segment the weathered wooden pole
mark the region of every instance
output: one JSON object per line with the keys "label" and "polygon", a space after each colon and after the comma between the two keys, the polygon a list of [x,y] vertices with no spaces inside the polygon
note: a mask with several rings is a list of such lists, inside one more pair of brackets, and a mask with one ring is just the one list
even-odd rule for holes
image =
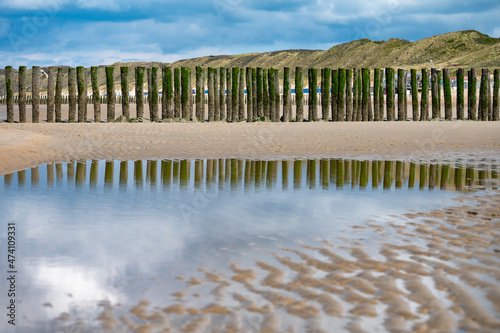
{"label": "weathered wooden pole", "polygon": [[239,120],[239,88],[240,84],[239,79],[240,77],[239,72],[239,68],[237,67],[233,67],[232,70],[232,101],[231,99],[232,105],[232,117],[231,121],[234,122],[238,122]]}
{"label": "weathered wooden pole", "polygon": [[384,89],[383,79],[384,75],[384,71],[383,69],[379,69],[379,80],[378,82],[379,86],[378,93],[379,91],[379,96],[378,101],[379,105],[378,110],[379,108],[379,120],[383,122],[384,116],[384,103],[385,105],[384,96],[385,96]]}
{"label": "weathered wooden pole", "polygon": [[461,68],[457,70],[457,103],[456,101],[457,118],[459,120],[464,120],[464,70],[465,69]]}
{"label": "weathered wooden pole", "polygon": [[122,97],[121,101],[122,107],[122,114],[126,119],[128,122],[130,118],[129,97],[128,78],[129,68],[126,66],[122,66],[124,67],[120,67],[121,89],[121,93]]}
{"label": "weathered wooden pole", "polygon": [[257,83],[257,92],[256,90],[257,96],[257,111],[256,118],[259,118],[264,116],[263,95],[264,95],[263,86],[263,70],[261,67],[257,67],[256,77]]}
{"label": "weathered wooden pole", "polygon": [[296,115],[296,122],[302,122],[304,118],[303,96],[303,68],[301,67],[296,67],[295,72],[295,93]]}
{"label": "weathered wooden pole", "polygon": [[69,117],[68,122],[72,123],[76,121],[76,72],[75,68],[70,67],[68,70],[68,83],[69,105]]}
{"label": "weathered wooden pole", "polygon": [[268,69],[268,78],[269,98],[269,118],[271,121],[275,121],[275,103],[276,103],[275,99],[276,95],[275,94],[275,82],[274,77],[275,73],[275,69],[271,67],[271,68]]}
{"label": "weathered wooden pole", "polygon": [[363,85],[362,94],[362,121],[369,121],[370,119],[370,115],[369,117],[370,111],[371,102],[370,85],[370,73],[368,68],[362,68],[362,87]]}
{"label": "weathered wooden pole", "polygon": [[328,121],[330,117],[330,95],[331,69],[329,68],[323,68],[321,71],[321,100],[322,118],[324,121]]}
{"label": "weathered wooden pole", "polygon": [[226,71],[224,67],[220,67],[219,70],[219,115],[216,114],[216,121],[224,121],[226,118],[226,99],[225,92],[226,88],[225,83]]}
{"label": "weathered wooden pole", "polygon": [[87,88],[85,76],[85,70],[83,66],[76,66],[77,79],[78,99],[78,122],[87,122]]}
{"label": "weathered wooden pole", "polygon": [[477,118],[477,109],[476,88],[477,83],[476,74],[476,70],[475,68],[471,68],[468,73],[468,110],[467,108],[468,114],[468,119],[471,120],[476,120]]}
{"label": "weathered wooden pole", "polygon": [[98,80],[98,72],[99,68],[95,66],[91,66],[91,78],[92,94],[93,98],[94,114],[94,120],[97,124],[101,122],[101,107],[100,92]]}
{"label": "weathered wooden pole", "polygon": [[[280,96],[279,73],[279,69],[275,69],[274,77],[273,78],[275,82],[274,84],[275,104],[274,118],[273,121],[278,122],[280,121],[280,109],[281,105]],[[274,165],[277,166],[276,162]]]}
{"label": "weathered wooden pole", "polygon": [[390,121],[394,121],[395,119],[395,108],[394,101],[395,97],[394,84],[394,69],[392,68],[386,68],[386,93],[387,115],[387,120]]}
{"label": "weathered wooden pole", "polygon": [[404,121],[405,119],[406,104],[405,103],[406,88],[404,80],[406,73],[405,75],[405,70],[399,67],[398,72],[398,121]]}
{"label": "weathered wooden pole", "polygon": [[219,79],[218,70],[215,68],[212,69],[213,75],[213,80],[214,100],[214,121],[216,120],[220,120],[220,104],[219,100],[220,96],[219,91]]}
{"label": "weathered wooden pole", "polygon": [[181,69],[180,67],[176,67],[175,69],[174,67],[174,78],[173,76],[174,84],[174,118],[181,118],[182,116],[182,106],[181,99],[182,95],[181,80]]}
{"label": "weathered wooden pole", "polygon": [[284,67],[283,91],[283,120],[284,122],[288,122],[290,121],[292,116],[291,107],[291,89],[290,68],[288,67]]}
{"label": "weathered wooden pole", "polygon": [[252,116],[252,121],[258,118],[258,102],[257,93],[258,88],[257,81],[257,68],[252,68],[252,101],[253,109],[252,107],[253,113],[252,111],[253,118]]}
{"label": "weathered wooden pole", "polygon": [[239,112],[238,119],[242,121],[245,119],[245,72],[244,68],[239,68],[239,79],[238,96],[238,100]]}
{"label": "weathered wooden pole", "polygon": [[362,93],[363,89],[362,82],[362,69],[358,69],[358,78],[357,83],[358,87],[357,92],[357,97],[358,101],[357,106],[357,117],[358,121],[362,121]]}
{"label": "weathered wooden pole", "polygon": [[225,76],[227,90],[226,101],[226,121],[231,123],[233,115],[232,108],[232,70],[231,68],[227,68],[226,73],[226,78]]}
{"label": "weathered wooden pole", "polygon": [[[40,94],[40,67],[38,66],[33,66],[32,69],[32,122],[35,123],[40,123],[39,116]],[[13,112],[10,117],[13,121]],[[12,103],[11,102],[13,108],[13,101]],[[9,119],[9,115],[8,118]]]}
{"label": "weathered wooden pole", "polygon": [[[204,72],[203,67],[199,66],[195,66],[196,78],[196,108],[195,113],[197,122],[201,122],[204,121],[205,95]],[[208,103],[209,119],[210,117],[210,112],[214,113],[213,112],[213,90],[210,94],[210,83],[214,83],[210,81],[211,67],[209,67],[207,75],[208,79]]]}
{"label": "weathered wooden pole", "polygon": [[[352,115],[351,117],[352,121],[357,121],[361,120],[357,118],[358,97],[358,70],[355,68],[353,68],[353,85],[352,92],[353,90],[352,99]],[[332,93],[337,90],[338,91],[338,77],[336,82],[332,82],[337,85],[337,89],[336,90],[334,86],[332,86]],[[336,94],[336,100],[338,97],[338,93],[337,91]],[[335,115],[335,119],[334,119],[336,122],[336,112]],[[336,105],[335,108],[337,109]]]}
{"label": "weathered wooden pole", "polygon": [[115,101],[114,78],[114,68],[113,66],[109,66],[105,68],[106,76],[107,99],[107,122],[110,123],[114,121],[115,119]]}
{"label": "weathered wooden pole", "polygon": [[451,86],[451,82],[450,73],[448,68],[444,68],[446,69],[443,69],[443,84],[445,103],[445,120],[452,120],[452,107]]}
{"label": "weathered wooden pole", "polygon": [[380,73],[379,68],[375,68],[374,70],[374,74],[373,79],[374,77],[373,96],[374,116],[374,121],[380,121],[379,102],[379,87],[380,87],[379,83],[380,77]]}
{"label": "weathered wooden pole", "polygon": [[412,104],[412,120],[414,121],[418,121],[419,119],[419,108],[418,95],[417,74],[417,70],[415,69],[411,69],[411,84]]}
{"label": "weathered wooden pole", "polygon": [[[57,73],[56,81],[55,94],[55,122],[61,123],[60,122],[62,121],[61,117],[62,101],[62,92],[64,69],[62,68],[58,68]],[[24,123],[26,120],[26,115],[24,112]]]}
{"label": "weathered wooden pole", "polygon": [[18,100],[19,108],[19,119],[20,123],[25,123],[26,121],[26,66],[21,66],[19,67],[18,76],[18,84],[19,96]]}
{"label": "weathered wooden pole", "polygon": [[440,110],[439,89],[439,85],[437,71],[434,67],[431,71],[431,85],[432,107],[432,119],[440,119]]}
{"label": "weathered wooden pole", "polygon": [[191,114],[192,110],[189,110],[190,101],[191,95],[191,88],[189,85],[189,75],[190,77],[189,68],[187,67],[181,67],[181,106],[182,118],[188,121],[190,120],[192,115]]}
{"label": "weathered wooden pole", "polygon": [[158,111],[159,113],[158,100],[158,67],[153,66],[155,67],[151,67],[151,91],[147,94],[151,94],[150,105],[150,117],[152,122],[158,122],[159,118]]}
{"label": "weathered wooden pole", "polygon": [[148,68],[146,69],[147,77],[148,93],[147,102],[149,110],[150,116],[150,120],[153,113],[151,109],[153,104],[151,100],[152,100],[152,83],[151,68]]}
{"label": "weathered wooden pole", "polygon": [[247,113],[246,111],[247,117],[247,122],[252,122],[253,120],[253,91],[252,68],[250,67],[246,67],[246,80],[247,100]]}
{"label": "weathered wooden pole", "polygon": [[7,100],[7,122],[12,123],[14,122],[14,104],[13,83],[13,70],[12,66],[6,66],[5,69],[6,90]]}
{"label": "weathered wooden pole", "polygon": [[487,121],[488,119],[488,100],[489,78],[489,71],[490,70],[482,68],[481,81],[479,100],[479,110],[478,119],[483,121]]}
{"label": "weathered wooden pole", "polygon": [[492,120],[497,122],[500,118],[500,70],[495,68],[494,72],[494,76],[493,97],[493,101]]}
{"label": "weathered wooden pole", "polygon": [[[51,66],[48,70],[48,76],[47,97],[47,122],[53,123],[55,121],[54,116],[55,107],[54,102],[55,94],[54,90],[55,86],[55,68]],[[21,97],[20,91],[19,93],[19,97]]]}
{"label": "weathered wooden pole", "polygon": [[263,89],[263,117],[270,119],[269,97],[268,80],[268,69],[263,68],[263,73],[262,79]]}
{"label": "weathered wooden pole", "polygon": [[353,85],[352,81],[353,77],[353,73],[351,69],[346,69],[346,99],[345,97],[346,103],[346,121],[353,121],[353,96],[352,91]]}
{"label": "weathered wooden pole", "polygon": [[[216,90],[214,86],[215,82],[215,71],[213,67],[208,67],[207,72],[208,97],[208,121],[211,122],[215,120],[215,104],[216,106],[215,100]],[[197,113],[202,118],[198,121],[204,121],[204,78],[202,81],[197,77],[198,86],[201,82],[201,87],[199,88],[197,86]],[[198,100],[198,94],[199,90],[198,89],[202,89],[203,93],[201,95],[201,101]],[[201,105],[198,104],[201,102]]]}
{"label": "weathered wooden pole", "polygon": [[421,102],[420,119],[421,121],[425,121],[429,120],[429,74],[428,70],[424,68],[423,70],[422,68],[422,83]]}
{"label": "weathered wooden pole", "polygon": [[317,68],[313,67],[308,69],[308,75],[309,94],[308,113],[308,119],[311,123],[311,121],[316,121],[318,120],[317,109]]}
{"label": "weathered wooden pole", "polygon": [[487,120],[491,121],[492,119],[492,110],[493,112],[492,98],[491,83],[489,75],[488,76],[488,84],[487,88],[488,102],[488,118]]}
{"label": "weathered wooden pole", "polygon": [[338,71],[338,84],[337,107],[337,121],[342,122],[344,121],[345,113],[346,115],[346,104],[345,99],[346,91],[346,69],[344,68],[339,68]]}

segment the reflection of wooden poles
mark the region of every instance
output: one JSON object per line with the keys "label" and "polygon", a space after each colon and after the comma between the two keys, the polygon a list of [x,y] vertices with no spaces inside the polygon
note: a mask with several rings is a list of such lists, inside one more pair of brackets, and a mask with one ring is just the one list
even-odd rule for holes
{"label": "reflection of wooden poles", "polygon": [[106,161],[105,164],[105,176],[104,181],[105,187],[111,188],[113,186],[114,170],[114,162],[112,161]]}
{"label": "reflection of wooden poles", "polygon": [[388,190],[391,188],[392,184],[392,161],[385,161],[384,164],[384,173],[383,186],[384,190]]}
{"label": "reflection of wooden poles", "polygon": [[463,167],[461,163],[457,163],[455,166],[455,178],[454,176],[455,182],[455,189],[459,191],[462,191],[463,189],[462,176],[463,178]]}
{"label": "reflection of wooden poles", "polygon": [[172,161],[170,160],[162,160],[161,166],[162,182],[163,186],[170,186],[172,183]]}
{"label": "reflection of wooden poles", "polygon": [[400,189],[403,185],[404,172],[403,167],[404,169],[404,163],[401,161],[396,161],[396,182],[395,187]]}
{"label": "reflection of wooden poles", "polygon": [[410,164],[409,178],[408,183],[408,188],[414,188],[415,184],[416,168],[416,164],[412,162]]}
{"label": "reflection of wooden poles", "polygon": [[200,189],[203,182],[203,161],[198,159],[196,160],[195,161],[195,170],[194,185],[195,189]]}
{"label": "reflection of wooden poles", "polygon": [[76,173],[75,177],[76,185],[83,185],[85,181],[86,177],[86,163],[84,162],[77,162],[76,165]]}
{"label": "reflection of wooden poles", "polygon": [[[24,187],[26,183],[26,170],[21,170],[17,172],[18,180],[18,184],[20,187]],[[9,175],[5,175],[5,180],[7,183],[7,176]],[[11,174],[10,174],[11,176],[13,175]]]}
{"label": "reflection of wooden poles", "polygon": [[189,185],[190,173],[190,161],[184,159],[180,161],[180,184],[181,188],[185,188]]}
{"label": "reflection of wooden poles", "polygon": [[365,189],[367,185],[368,181],[368,172],[369,162],[365,160],[366,161],[361,161],[360,180],[360,188]]}
{"label": "reflection of wooden poles", "polygon": [[442,172],[441,173],[441,180],[440,187],[442,190],[446,190],[447,188],[447,184],[448,180],[449,172],[450,167],[449,164],[443,164],[441,168]]}
{"label": "reflection of wooden poles", "polygon": [[142,160],[138,160],[134,162],[134,174],[135,184],[137,188],[142,188],[143,184],[143,165]]}
{"label": "reflection of wooden poles", "polygon": [[337,165],[337,177],[336,182],[337,188],[338,188],[342,189],[344,186],[344,162],[342,159],[338,159],[337,161],[336,159]]}
{"label": "reflection of wooden poles", "polygon": [[427,164],[423,164],[421,163],[419,167],[420,168],[419,181],[419,189],[421,190],[425,189],[426,184],[427,180]]}
{"label": "reflection of wooden poles", "polygon": [[55,167],[56,171],[56,179],[58,183],[61,183],[63,179],[63,168],[61,163],[56,163]]}
{"label": "reflection of wooden poles", "polygon": [[126,187],[128,180],[128,161],[122,161],[120,162],[120,166],[119,183],[120,187]]}
{"label": "reflection of wooden poles", "polygon": [[329,160],[327,159],[321,159],[320,162],[320,181],[322,185],[322,188],[326,190],[329,188]]}
{"label": "reflection of wooden poles", "polygon": [[379,167],[379,161],[372,161],[372,189],[374,189],[378,188]]}
{"label": "reflection of wooden poles", "polygon": [[53,186],[54,182],[54,164],[47,164],[47,186],[49,187]]}
{"label": "reflection of wooden poles", "polygon": [[32,187],[38,187],[39,183],[39,167],[37,166],[32,168],[31,169],[31,183]]}
{"label": "reflection of wooden poles", "polygon": [[435,189],[434,188],[436,183],[437,173],[437,168],[436,164],[430,164],[429,169],[429,190]]}
{"label": "reflection of wooden poles", "polygon": [[302,174],[302,161],[300,160],[295,160],[294,163],[294,168],[293,172],[294,178],[294,189],[297,190],[301,188]]}
{"label": "reflection of wooden poles", "polygon": [[91,162],[90,177],[90,187],[95,187],[97,186],[98,178],[98,161],[94,160]]}

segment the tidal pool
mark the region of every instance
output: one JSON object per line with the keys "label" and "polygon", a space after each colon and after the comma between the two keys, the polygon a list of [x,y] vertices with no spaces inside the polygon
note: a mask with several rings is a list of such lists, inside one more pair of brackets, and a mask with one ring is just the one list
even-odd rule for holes
{"label": "tidal pool", "polygon": [[[428,327],[433,317],[429,312],[438,308],[441,322],[452,328],[467,328],[467,310],[453,311],[454,302],[440,286],[456,286],[466,303],[470,296],[477,304],[476,314],[488,325],[481,327],[494,330],[500,318],[498,304],[488,298],[488,293],[497,295],[500,273],[489,270],[493,262],[500,264],[498,254],[493,247],[487,257],[462,258],[460,254],[448,253],[433,231],[451,235],[457,227],[446,230],[424,224],[445,219],[438,214],[424,215],[432,210],[459,205],[456,198],[487,197],[496,191],[498,174],[495,160],[418,163],[398,161],[368,161],[332,159],[263,161],[228,159],[206,160],[83,161],[45,165],[3,176],[0,180],[0,216],[5,229],[0,239],[3,252],[7,250],[7,223],[16,224],[15,266],[16,274],[16,331],[3,319],[0,325],[2,332],[105,332],[222,331],[228,332],[279,331],[388,331]],[[444,268],[459,269],[462,265],[475,266],[488,286],[483,288],[477,281],[468,285]],[[424,312],[420,303],[442,302]],[[10,289],[6,279],[2,279],[1,290]],[[421,234],[411,233],[411,226]],[[418,228],[428,228],[425,234]]]}

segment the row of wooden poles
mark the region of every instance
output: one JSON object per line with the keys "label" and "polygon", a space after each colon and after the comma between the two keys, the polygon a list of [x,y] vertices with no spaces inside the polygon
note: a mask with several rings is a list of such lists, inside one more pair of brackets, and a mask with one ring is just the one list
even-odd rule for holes
{"label": "row of wooden poles", "polygon": [[[282,94],[280,90],[279,71],[273,68],[209,68],[196,67],[195,80],[196,92],[204,92],[194,95],[195,110],[193,115],[193,97],[191,68],[187,67],[174,68],[162,67],[162,86],[161,115],[159,111],[158,67],[147,68],[149,111],[150,120],[156,122],[164,119],[183,118],[187,120],[205,121],[205,83],[208,87],[208,121],[253,121],[266,118],[272,121],[292,121],[291,73],[290,67],[284,67]],[[308,108],[308,121],[328,120],[337,121],[356,121],[407,120],[407,74],[405,69],[398,69],[398,87],[403,87],[397,95],[397,115],[396,111],[395,70],[391,68],[373,70],[373,87],[371,87],[372,71],[368,69],[321,68],[320,79],[321,92],[329,92],[320,95],[320,115],[318,108],[318,68],[308,68],[308,101],[304,104],[303,81],[303,67],[295,67],[295,89],[296,121],[303,121],[305,104]],[[494,85],[491,89],[489,69],[482,69],[480,83],[479,103],[477,99],[477,80],[476,69],[468,70],[468,88],[467,109],[464,103],[464,69],[457,69],[456,119],[483,120],[499,120],[499,102],[500,70],[494,70]],[[61,68],[49,67],[47,94],[47,122],[61,122],[63,78],[67,71],[69,98],[69,122],[87,122],[87,84],[84,66],[73,68]],[[452,120],[452,99],[450,73],[449,69],[435,70],[421,69],[422,87],[420,95],[417,86],[417,70],[411,69],[411,93],[413,120],[428,120],[432,118],[441,118],[441,75],[443,80],[444,102],[444,119]],[[115,107],[116,101],[114,75],[115,67],[105,67],[106,77],[107,122],[116,120]],[[32,122],[39,122],[40,88],[40,66],[32,66]],[[135,93],[137,118],[144,117],[143,89],[146,67],[135,67]],[[120,67],[122,116],[130,120],[129,95],[129,67]],[[20,66],[18,73],[19,92],[18,99],[20,122],[26,122],[26,66]],[[5,68],[6,86],[7,122],[14,122],[14,96],[12,86],[13,69],[9,65]],[[101,101],[98,83],[98,67],[90,67],[95,122],[101,122]],[[431,97],[429,100],[429,81],[431,86]]]}
{"label": "row of wooden poles", "polygon": [[[240,188],[243,183],[245,189],[258,189],[262,187],[274,189],[278,183],[278,177],[281,172],[281,185],[283,189],[289,189],[289,178],[292,178],[294,189],[301,189],[303,180],[303,168],[306,172],[305,182],[308,188],[313,189],[318,185],[327,190],[332,186],[342,189],[346,187],[363,189],[368,187],[390,189],[394,186],[399,188],[440,189],[466,191],[490,188],[498,185],[490,180],[498,179],[498,172],[496,166],[476,165],[469,163],[442,164],[412,163],[400,161],[369,161],[334,159],[323,159],[269,161],[233,159],[194,160],[194,189],[200,189],[205,185],[207,191],[218,184],[221,190],[228,186],[231,190]],[[186,189],[192,181],[192,160],[149,160],[145,163],[141,160],[132,162],[124,161],[120,162],[118,180],[120,186],[127,186],[129,178],[129,165],[133,162],[133,179],[136,186],[144,185],[144,170],[147,184],[154,186],[160,182],[165,186],[176,185]],[[67,183],[72,183],[76,180],[77,185],[97,186],[99,178],[99,161],[90,161],[90,173],[87,177],[87,161],[75,162],[66,163]],[[63,184],[64,172],[62,163],[47,164],[47,185],[52,186],[55,180],[59,184]],[[110,187],[114,185],[116,162],[106,161],[104,167],[104,185]],[[35,186],[39,185],[39,167],[33,167],[31,171],[31,184]],[[26,170],[17,172],[18,186],[26,185]],[[14,174],[7,174],[3,183],[8,186],[12,185]]]}

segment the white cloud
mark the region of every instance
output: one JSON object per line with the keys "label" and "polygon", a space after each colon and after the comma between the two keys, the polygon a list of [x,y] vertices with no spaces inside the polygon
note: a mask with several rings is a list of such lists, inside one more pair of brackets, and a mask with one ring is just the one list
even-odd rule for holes
{"label": "white cloud", "polygon": [[10,29],[10,24],[8,20],[4,18],[0,18],[0,38],[5,37],[8,33]]}

